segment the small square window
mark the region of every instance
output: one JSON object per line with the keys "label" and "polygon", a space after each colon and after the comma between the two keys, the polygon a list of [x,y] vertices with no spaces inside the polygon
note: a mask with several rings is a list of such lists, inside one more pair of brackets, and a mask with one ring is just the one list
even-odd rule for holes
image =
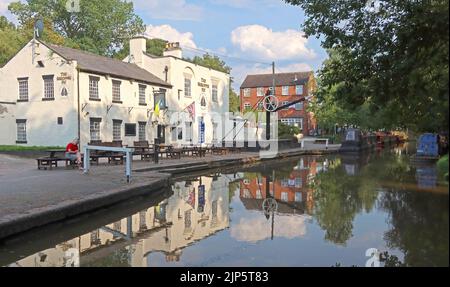
{"label": "small square window", "polygon": [[125,124],[125,136],[136,136],[136,124]]}
{"label": "small square window", "polygon": [[63,125],[63,117],[58,117],[57,120],[57,124],[59,125]]}

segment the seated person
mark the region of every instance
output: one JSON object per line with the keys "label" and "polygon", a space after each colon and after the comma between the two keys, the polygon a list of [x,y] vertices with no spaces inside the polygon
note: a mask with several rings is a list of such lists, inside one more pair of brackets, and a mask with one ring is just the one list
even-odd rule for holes
{"label": "seated person", "polygon": [[75,139],[67,145],[66,149],[65,158],[75,162],[81,170],[81,162],[82,162],[81,158],[81,154],[80,154],[78,145],[79,143],[79,139]]}

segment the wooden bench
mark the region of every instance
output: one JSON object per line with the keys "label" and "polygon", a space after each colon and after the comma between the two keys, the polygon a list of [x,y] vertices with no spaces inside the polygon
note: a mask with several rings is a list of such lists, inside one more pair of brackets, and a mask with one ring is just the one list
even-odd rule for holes
{"label": "wooden bench", "polygon": [[135,151],[133,154],[133,155],[137,155],[141,157],[141,160],[150,160],[154,158],[154,152],[150,146],[149,142],[147,141],[135,141],[133,144],[133,149],[134,147]]}
{"label": "wooden bench", "polygon": [[166,158],[177,159],[181,159],[181,155],[182,151],[178,149],[176,149],[172,146],[166,146],[165,148],[159,151],[159,153],[161,156],[165,154],[166,156]]}
{"label": "wooden bench", "polygon": [[37,161],[38,166],[38,170],[44,169],[45,170],[56,168],[58,167],[58,163],[60,162],[64,162],[66,168],[70,168],[68,167],[75,168],[79,166],[75,163],[76,162],[66,158],[53,157],[55,158],[46,157],[36,159]]}
{"label": "wooden bench", "polygon": [[[105,151],[94,151],[90,154],[90,158],[91,162],[96,163],[98,166],[100,158],[107,158],[108,160],[108,164],[114,163],[115,164],[124,164],[124,158],[125,156],[121,153]],[[114,147],[122,147],[122,142],[120,141],[107,142],[103,142],[93,141],[95,142],[90,142],[89,145],[93,146]]]}

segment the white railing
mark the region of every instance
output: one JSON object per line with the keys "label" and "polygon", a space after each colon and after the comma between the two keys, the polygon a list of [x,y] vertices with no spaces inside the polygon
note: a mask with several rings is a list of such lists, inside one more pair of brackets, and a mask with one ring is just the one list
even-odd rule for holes
{"label": "white railing", "polygon": [[125,173],[126,171],[127,182],[130,183],[131,181],[131,176],[132,162],[134,149],[132,148],[109,147],[103,146],[90,146],[88,145],[84,147],[84,172],[86,175],[89,171],[90,167],[90,151],[93,150],[102,151],[117,152],[124,153],[126,156],[126,163],[125,161],[126,168]]}

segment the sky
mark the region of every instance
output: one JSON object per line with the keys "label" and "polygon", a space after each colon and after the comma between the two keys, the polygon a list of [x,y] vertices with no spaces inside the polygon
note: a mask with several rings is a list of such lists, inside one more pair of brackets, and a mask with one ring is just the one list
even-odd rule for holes
{"label": "sky", "polygon": [[[247,74],[271,73],[271,62],[275,60],[277,73],[292,72],[298,72],[310,70],[316,71],[326,57],[326,52],[320,47],[320,40],[313,37],[308,39],[304,38],[301,26],[304,20],[304,12],[298,7],[287,4],[282,0],[128,0],[134,3],[136,13],[143,19],[147,26],[146,36],[153,38],[161,38],[172,42],[179,41],[183,49],[183,55],[190,57],[203,54],[202,50],[219,55],[232,69],[231,75],[234,81],[233,88],[238,89]],[[0,0],[0,14],[14,20],[7,10],[7,5],[15,0]]]}

